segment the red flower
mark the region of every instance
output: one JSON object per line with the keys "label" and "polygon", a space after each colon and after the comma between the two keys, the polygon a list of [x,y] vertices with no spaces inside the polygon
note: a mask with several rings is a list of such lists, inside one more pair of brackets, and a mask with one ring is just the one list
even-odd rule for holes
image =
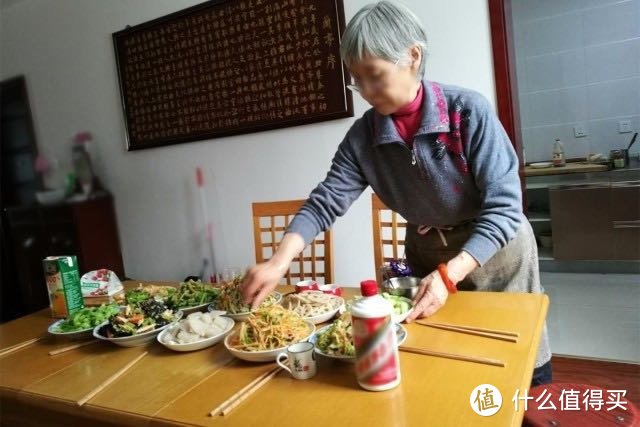
{"label": "red flower", "polygon": [[85,131],[83,132],[78,132],[73,138],[73,142],[76,144],[82,144],[92,140],[92,135],[89,131]]}

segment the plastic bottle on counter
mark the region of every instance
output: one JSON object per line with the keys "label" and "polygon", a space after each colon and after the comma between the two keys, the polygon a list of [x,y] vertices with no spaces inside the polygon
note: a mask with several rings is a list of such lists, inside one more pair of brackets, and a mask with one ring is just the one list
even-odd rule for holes
{"label": "plastic bottle on counter", "polygon": [[365,280],[360,285],[363,298],[355,302],[352,307],[352,320],[353,336],[356,353],[356,374],[359,385],[364,389],[371,391],[382,391],[396,387],[401,381],[400,363],[395,328],[392,318],[393,308],[391,303],[378,294],[378,288],[376,280]]}
{"label": "plastic bottle on counter", "polygon": [[555,139],[553,151],[553,166],[558,167],[565,166],[566,163],[563,144],[560,139]]}
{"label": "plastic bottle on counter", "polygon": [[87,196],[93,192],[94,176],[90,155],[84,143],[75,143],[72,148],[72,161],[75,172],[76,178],[81,185],[83,193]]}

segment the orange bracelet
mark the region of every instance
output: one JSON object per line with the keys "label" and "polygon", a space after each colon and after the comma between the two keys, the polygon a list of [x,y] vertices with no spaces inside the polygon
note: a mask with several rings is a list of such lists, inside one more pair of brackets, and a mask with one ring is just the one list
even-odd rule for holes
{"label": "orange bracelet", "polygon": [[448,276],[447,268],[446,264],[442,263],[438,265],[437,269],[449,293],[456,293],[457,291],[456,285],[451,280]]}

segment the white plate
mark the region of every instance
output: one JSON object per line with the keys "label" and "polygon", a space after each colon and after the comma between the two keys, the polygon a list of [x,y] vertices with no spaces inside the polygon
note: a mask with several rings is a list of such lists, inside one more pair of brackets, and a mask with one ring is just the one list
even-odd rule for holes
{"label": "white plate", "polygon": [[[237,322],[246,320],[252,311],[237,313],[233,313],[227,312],[226,316],[231,318]],[[273,292],[270,294],[274,296],[276,300],[274,304],[280,303],[282,299],[282,294],[279,292]],[[208,305],[208,312],[218,311],[218,309],[215,302]]]}
{"label": "white plate", "polygon": [[334,317],[340,310],[341,308],[344,304],[344,301],[342,304],[335,309],[325,313],[310,317],[304,317],[304,320],[308,321],[314,324],[314,325],[323,323],[328,321]]}
{"label": "white plate", "polygon": [[211,302],[207,302],[199,305],[188,307],[180,308],[178,309],[184,313],[182,314],[186,317],[189,314],[200,311],[200,312],[204,312],[207,311],[208,306],[212,304]]}
{"label": "white plate", "polygon": [[551,162],[538,162],[536,163],[532,163],[529,165],[531,168],[538,169],[549,168],[553,166],[553,163]]}
{"label": "white plate", "polygon": [[[316,346],[317,337],[333,325],[328,325],[318,330],[317,330],[309,340],[309,342],[313,343],[315,352],[320,355],[327,358],[353,363],[355,362],[355,356],[336,355],[332,355],[325,353]],[[401,324],[393,323],[396,328],[397,344],[398,346],[402,345],[405,341],[407,337],[407,331]]]}
{"label": "white plate", "polygon": [[68,332],[64,332],[56,331],[56,328],[67,319],[60,319],[49,326],[47,330],[49,334],[53,335],[57,337],[61,337],[72,340],[76,340],[88,338],[92,336],[93,327],[81,330],[74,331]]}
{"label": "white plate", "polygon": [[93,329],[93,336],[98,339],[111,342],[122,347],[132,347],[141,346],[149,343],[154,340],[159,333],[173,324],[182,318],[183,313],[179,310],[176,314],[176,319],[172,322],[159,328],[139,334],[122,337],[110,338],[103,336],[99,333],[99,329],[103,326],[109,323],[109,321],[104,322]]}
{"label": "white plate", "polygon": [[172,330],[178,326],[178,323],[173,323],[171,327],[163,330],[157,337],[157,341],[169,349],[180,352],[185,352],[203,349],[214,345],[221,341],[233,328],[235,324],[234,320],[224,316],[220,316],[220,318],[225,320],[227,323],[222,332],[214,336],[203,339],[194,343],[176,344],[167,343],[163,341],[164,337]]}
{"label": "white plate", "polygon": [[[282,352],[286,351],[287,346],[271,350],[259,351],[245,351],[234,349],[229,345],[229,341],[236,333],[232,333],[227,335],[224,340],[224,344],[228,351],[234,356],[240,359],[251,362],[266,362],[275,361],[276,357]],[[307,321],[311,331],[308,336],[297,342],[304,342],[309,340],[314,335],[315,327],[312,323]]]}
{"label": "white plate", "polygon": [[333,318],[336,314],[344,308],[345,304],[344,298],[332,295],[332,297],[338,300],[338,303],[336,308],[327,312],[314,316],[306,317],[302,317],[307,321],[311,322],[316,325],[326,322]]}

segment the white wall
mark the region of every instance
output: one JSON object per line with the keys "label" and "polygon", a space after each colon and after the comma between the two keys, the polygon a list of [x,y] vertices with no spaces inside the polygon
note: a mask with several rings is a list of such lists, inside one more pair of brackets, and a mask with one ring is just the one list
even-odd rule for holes
{"label": "white wall", "polygon": [[[304,198],[324,176],[337,146],[355,118],[258,133],[131,152],[125,150],[123,120],[111,36],[113,32],[190,6],[199,2],[187,0],[12,0],[3,3],[0,38],[2,80],[22,73],[26,76],[39,147],[44,154],[62,159],[70,154],[70,136],[81,130],[92,131],[99,154],[98,173],[115,197],[126,274],[131,277],[153,280],[176,280],[199,271],[206,250],[201,228],[202,220],[194,187],[194,168],[201,165],[205,172],[210,213],[214,221],[216,254],[219,267],[232,265],[245,266],[254,262],[250,205],[252,201],[262,201]],[[411,0],[406,2],[424,21],[431,43],[427,71],[430,79],[465,86],[482,92],[493,102],[494,88],[488,13],[486,0]],[[335,225],[335,275],[337,284],[357,284],[362,279],[374,276],[369,195],[365,193]],[[345,13],[348,20],[368,0],[345,0]],[[355,116],[360,117],[366,108],[364,102],[356,99]]]}
{"label": "white wall", "polygon": [[[630,120],[633,132],[640,130],[640,0],[563,0],[545,1],[513,0],[514,33],[523,135],[527,162],[551,159],[554,138],[561,138],[565,145],[565,152],[568,158],[584,157],[590,153],[608,154],[611,149],[626,148],[633,133],[618,133],[619,120]],[[574,126],[584,126],[589,136],[575,138]],[[637,153],[640,149],[637,144],[632,152]]]}

